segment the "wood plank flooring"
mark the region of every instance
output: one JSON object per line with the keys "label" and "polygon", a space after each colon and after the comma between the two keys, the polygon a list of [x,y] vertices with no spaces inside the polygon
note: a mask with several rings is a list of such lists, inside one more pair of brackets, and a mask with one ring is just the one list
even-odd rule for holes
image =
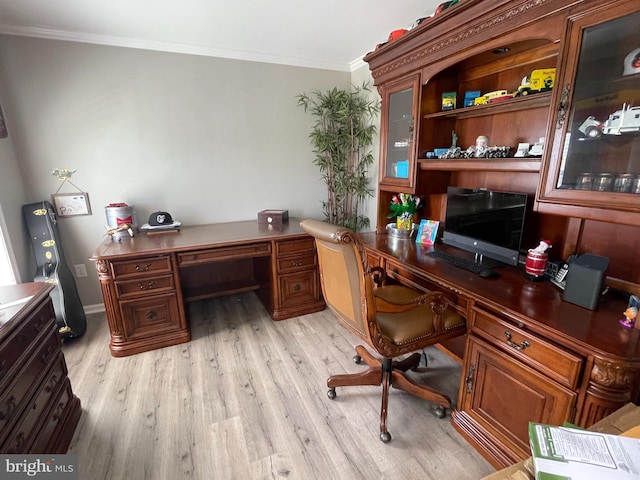
{"label": "wood plank flooring", "polygon": [[[358,339],[340,325],[328,310],[279,322],[272,321],[253,292],[192,303],[189,307],[193,340],[189,343],[123,358],[110,357],[108,328],[104,314],[89,315],[86,335],[64,346],[72,386],[82,403],[83,413],[69,452],[78,455],[80,480],[281,479],[479,479],[495,470],[453,429],[448,419],[435,418],[433,405],[392,388],[389,404],[388,426],[393,441],[384,445],[379,439],[380,389],[373,387],[338,387],[336,400],[327,399],[326,379],[330,374],[360,371],[366,367],[355,365],[352,360]],[[427,350],[430,369],[417,374],[456,400],[461,367],[434,347]]]}

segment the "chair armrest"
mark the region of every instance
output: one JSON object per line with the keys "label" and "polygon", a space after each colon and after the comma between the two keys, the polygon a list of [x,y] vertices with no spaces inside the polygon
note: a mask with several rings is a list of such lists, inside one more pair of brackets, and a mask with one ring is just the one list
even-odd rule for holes
{"label": "chair armrest", "polygon": [[370,275],[376,287],[377,288],[381,286],[386,283],[387,275],[386,270],[378,266],[373,266],[375,267],[371,267],[367,273]]}

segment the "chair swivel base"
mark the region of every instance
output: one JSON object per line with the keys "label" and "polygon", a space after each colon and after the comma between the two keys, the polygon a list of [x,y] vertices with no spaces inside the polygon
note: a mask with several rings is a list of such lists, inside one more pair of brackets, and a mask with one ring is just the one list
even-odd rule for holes
{"label": "chair swivel base", "polygon": [[451,407],[451,401],[449,397],[427,386],[417,384],[403,373],[411,369],[415,370],[419,365],[421,354],[415,353],[400,361],[393,361],[387,358],[381,360],[374,357],[363,346],[359,345],[356,348],[356,355],[353,360],[358,364],[362,359],[369,368],[361,373],[332,375],[327,381],[328,390],[327,395],[332,400],[336,398],[336,387],[349,386],[378,386],[382,384],[382,401],[380,421],[380,439],[385,443],[389,442],[391,438],[386,426],[388,403],[388,396],[390,387],[396,388],[438,405],[435,414],[438,418],[444,418],[446,414],[446,409]]}

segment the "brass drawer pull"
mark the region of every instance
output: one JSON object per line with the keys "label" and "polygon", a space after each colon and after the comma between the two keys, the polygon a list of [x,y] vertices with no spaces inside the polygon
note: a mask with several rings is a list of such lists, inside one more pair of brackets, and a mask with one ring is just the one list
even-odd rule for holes
{"label": "brass drawer pull", "polygon": [[511,333],[507,331],[505,331],[506,341],[507,344],[513,348],[517,350],[521,351],[530,346],[530,343],[527,341],[522,341],[520,345],[518,345],[511,341]]}
{"label": "brass drawer pull", "polygon": [[157,318],[157,313],[153,311],[149,311],[146,315],[147,318],[153,320]]}
{"label": "brass drawer pull", "polygon": [[292,260],[291,263],[292,266],[303,266],[304,264],[303,260]]}
{"label": "brass drawer pull", "polygon": [[146,285],[142,283],[138,283],[137,285],[140,290],[146,290],[151,289],[154,287],[155,283],[154,281],[151,281],[146,284]]}
{"label": "brass drawer pull", "polygon": [[136,264],[135,266],[135,270],[139,272],[145,272],[149,270],[152,264],[148,263],[143,267],[140,267],[142,266]]}

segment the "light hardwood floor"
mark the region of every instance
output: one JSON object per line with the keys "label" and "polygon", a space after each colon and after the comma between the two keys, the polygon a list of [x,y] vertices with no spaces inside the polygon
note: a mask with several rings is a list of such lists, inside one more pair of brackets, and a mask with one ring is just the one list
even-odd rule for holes
{"label": "light hardwood floor", "polygon": [[[80,480],[281,479],[479,479],[495,470],[453,429],[448,419],[435,418],[432,405],[398,390],[391,390],[388,425],[393,441],[384,445],[379,439],[380,389],[373,387],[338,387],[336,400],[327,399],[326,379],[330,374],[363,370],[351,360],[358,339],[339,325],[328,310],[279,322],[272,321],[254,294],[248,293],[194,303],[189,306],[193,340],[189,343],[123,358],[111,358],[108,348],[108,330],[104,314],[89,315],[87,334],[64,347],[72,386],[82,403],[83,413],[69,452],[78,455]],[[430,369],[418,374],[447,393],[452,399],[456,399],[461,367],[435,348],[427,349]]]}

